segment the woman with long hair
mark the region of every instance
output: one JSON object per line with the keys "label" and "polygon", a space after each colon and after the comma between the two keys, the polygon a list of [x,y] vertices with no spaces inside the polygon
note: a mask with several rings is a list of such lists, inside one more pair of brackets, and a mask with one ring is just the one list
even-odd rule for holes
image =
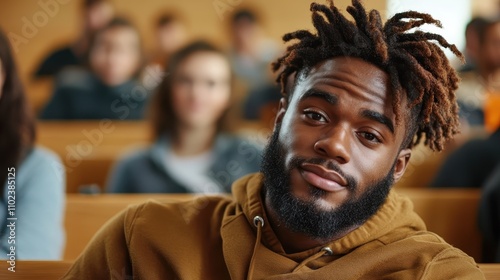
{"label": "woman with long hair", "polygon": [[246,140],[224,133],[223,128],[223,121],[225,113],[230,106],[232,86],[232,77],[230,64],[225,54],[217,48],[205,42],[195,42],[174,53],[169,60],[164,78],[152,100],[152,120],[155,142],[151,147],[128,156],[119,162],[115,168],[108,185],[108,192],[129,193],[209,193],[230,192],[230,187],[234,180],[248,173],[260,171],[260,149]]}
{"label": "woman with long hair", "polygon": [[50,151],[34,146],[35,136],[35,124],[31,109],[28,105],[26,98],[16,67],[9,43],[4,34],[0,29],[0,162],[0,258],[12,258],[24,260],[33,259],[55,260],[61,258],[64,246],[64,231],[63,226],[65,187],[65,176],[60,159]]}

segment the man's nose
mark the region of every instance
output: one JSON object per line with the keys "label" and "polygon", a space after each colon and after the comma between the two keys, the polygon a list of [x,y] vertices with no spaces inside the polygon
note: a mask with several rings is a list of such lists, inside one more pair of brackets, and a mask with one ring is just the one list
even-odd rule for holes
{"label": "man's nose", "polygon": [[352,138],[351,134],[349,130],[339,125],[333,128],[326,134],[320,139],[315,143],[314,148],[316,152],[325,157],[336,160],[340,164],[348,163],[350,160],[350,147]]}

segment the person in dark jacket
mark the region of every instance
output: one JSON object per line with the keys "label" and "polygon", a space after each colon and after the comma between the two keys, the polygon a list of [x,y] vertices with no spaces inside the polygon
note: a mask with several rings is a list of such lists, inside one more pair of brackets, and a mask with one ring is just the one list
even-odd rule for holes
{"label": "person in dark jacket", "polygon": [[79,38],[74,42],[56,50],[47,55],[36,69],[34,73],[34,78],[53,77],[65,68],[71,66],[83,66],[86,62],[86,57],[92,36],[98,30],[105,26],[113,17],[114,9],[110,2],[106,0],[84,0],[82,3],[82,19],[83,23]]}
{"label": "person in dark jacket", "polygon": [[500,264],[500,161],[488,178],[482,189],[478,218],[479,224],[479,228],[483,238],[483,251],[482,262],[489,263],[495,262]]}
{"label": "person in dark jacket", "polygon": [[485,184],[488,177],[492,172],[496,165],[500,163],[500,128],[486,139],[478,139],[470,140],[447,157],[431,184],[431,187],[439,188],[454,187],[459,187],[480,188]]}
{"label": "person in dark jacket", "polygon": [[222,51],[205,42],[195,42],[180,50],[172,56],[166,70],[167,74],[152,101],[152,115],[155,138],[155,143],[150,147],[127,156],[118,162],[111,175],[107,188],[107,192],[120,193],[212,193],[230,192],[231,183],[241,176],[258,171],[260,167],[260,150],[255,144],[240,138],[223,133],[223,118],[230,104],[232,78],[229,61]]}
{"label": "person in dark jacket", "polygon": [[56,81],[56,88],[53,96],[41,114],[41,119],[62,120],[87,119],[118,119],[122,120],[141,119],[149,93],[148,88],[140,84],[137,78],[142,62],[142,51],[139,33],[130,22],[122,18],[115,18],[104,28],[98,32],[92,44],[89,56],[90,64],[90,71],[80,68],[66,69],[59,74]]}

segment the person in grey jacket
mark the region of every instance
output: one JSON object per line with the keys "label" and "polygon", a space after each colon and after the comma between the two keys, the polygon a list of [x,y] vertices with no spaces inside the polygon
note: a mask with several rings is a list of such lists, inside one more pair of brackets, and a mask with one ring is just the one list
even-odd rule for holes
{"label": "person in grey jacket", "polygon": [[221,193],[230,192],[232,182],[246,174],[260,171],[261,149],[250,141],[224,133],[222,124],[225,113],[230,105],[232,77],[229,61],[222,51],[205,42],[195,42],[180,50],[171,57],[167,66],[166,75],[152,101],[152,118],[155,140],[151,147],[128,155],[117,163],[108,182],[107,191],[114,193]]}
{"label": "person in grey jacket", "polygon": [[65,186],[65,175],[63,166],[59,158],[48,150],[34,146],[36,132],[35,127],[35,121],[27,104],[26,96],[19,78],[7,37],[0,31],[0,164],[0,259],[7,259],[8,270],[15,271],[15,260],[57,260],[62,258],[65,240],[64,226]]}

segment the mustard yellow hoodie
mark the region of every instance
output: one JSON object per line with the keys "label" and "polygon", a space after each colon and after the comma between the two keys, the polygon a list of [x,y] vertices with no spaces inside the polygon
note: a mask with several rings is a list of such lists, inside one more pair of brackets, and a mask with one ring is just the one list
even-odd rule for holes
{"label": "mustard yellow hoodie", "polygon": [[242,178],[233,185],[233,197],[203,197],[187,202],[166,204],[151,202],[131,207],[108,222],[97,234],[86,249],[63,279],[266,279],[485,279],[472,258],[446,243],[437,235],[426,231],[424,223],[412,209],[412,203],[392,190],[386,202],[377,213],[361,226],[342,238],[304,252],[289,254],[285,252],[267,221],[261,198],[262,177],[259,173]]}

